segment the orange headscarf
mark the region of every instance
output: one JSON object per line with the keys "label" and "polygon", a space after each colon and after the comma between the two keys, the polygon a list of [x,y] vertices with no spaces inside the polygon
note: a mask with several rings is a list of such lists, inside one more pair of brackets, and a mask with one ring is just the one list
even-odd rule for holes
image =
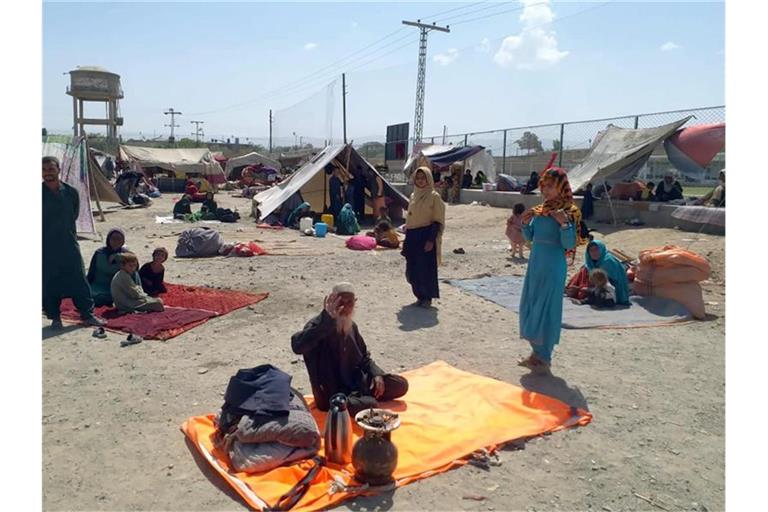
{"label": "orange headscarf", "polygon": [[573,195],[565,170],[557,167],[552,167],[542,172],[539,181],[539,188],[544,184],[550,183],[554,186],[558,193],[557,197],[549,200],[545,200],[543,203],[532,208],[535,215],[539,215],[548,216],[553,211],[563,210],[575,228],[576,234],[576,245],[582,245],[584,242],[580,235],[580,225],[582,217],[581,211],[574,202]]}

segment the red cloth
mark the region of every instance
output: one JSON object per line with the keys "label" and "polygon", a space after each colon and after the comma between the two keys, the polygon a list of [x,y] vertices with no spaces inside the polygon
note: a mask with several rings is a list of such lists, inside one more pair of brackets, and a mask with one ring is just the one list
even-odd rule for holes
{"label": "red cloth", "polygon": [[590,286],[589,279],[589,272],[586,267],[582,267],[579,272],[572,277],[568,282],[566,286],[566,295],[570,297],[582,300],[586,298],[586,289]]}
{"label": "red cloth", "polygon": [[267,254],[267,252],[257,244],[251,241],[247,243],[239,243],[234,246],[233,251],[236,256],[247,257],[255,256],[259,256]]}
{"label": "red cloth", "polygon": [[[159,295],[166,308],[164,312],[138,313],[121,315],[115,308],[104,306],[96,308],[94,313],[108,321],[106,328],[110,330],[136,334],[145,338],[165,340],[172,338],[205,322],[210,318],[223,315],[240,308],[257,303],[268,297],[268,293],[254,294],[231,290],[218,290],[204,287],[188,286],[165,283],[168,292]],[[71,321],[79,321],[80,316],[70,299],[65,299],[61,306],[62,318]]]}

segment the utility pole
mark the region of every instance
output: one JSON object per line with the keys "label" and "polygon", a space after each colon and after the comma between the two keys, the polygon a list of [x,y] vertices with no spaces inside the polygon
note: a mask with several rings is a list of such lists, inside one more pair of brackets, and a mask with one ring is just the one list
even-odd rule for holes
{"label": "utility pole", "polygon": [[269,152],[271,155],[273,147],[272,142],[272,132],[273,122],[272,111],[270,108],[269,113]]}
{"label": "utility pole", "polygon": [[346,111],[346,95],[347,93],[346,88],[345,73],[342,73],[342,87],[343,121],[343,138],[345,146],[347,143],[347,132]]}
{"label": "utility pole", "polygon": [[448,24],[444,27],[438,26],[434,23],[431,25],[421,23],[419,19],[415,22],[403,20],[402,24],[416,27],[420,29],[420,37],[416,96],[414,122],[414,143],[420,142],[422,137],[424,108],[425,86],[427,47],[427,35],[429,31],[434,30],[448,33],[450,32]]}
{"label": "utility pole", "polygon": [[200,136],[202,132],[202,130],[200,127],[201,124],[204,124],[204,121],[190,121],[191,124],[195,124],[196,128],[195,131],[195,135],[196,145],[200,144],[199,143]]}
{"label": "utility pole", "polygon": [[174,128],[180,126],[175,123],[175,116],[182,115],[182,113],[174,110],[173,108],[169,108],[168,110],[163,113],[171,116],[171,123],[163,126],[170,127],[171,131],[170,133],[169,142],[174,143],[175,141],[174,132]]}

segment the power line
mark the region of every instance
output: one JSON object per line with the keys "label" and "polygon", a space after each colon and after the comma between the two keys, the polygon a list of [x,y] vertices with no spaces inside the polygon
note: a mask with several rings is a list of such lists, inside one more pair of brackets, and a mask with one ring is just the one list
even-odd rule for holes
{"label": "power line", "polygon": [[441,15],[456,11],[465,9],[488,2],[489,0],[482,0],[484,1],[476,2],[471,4],[467,4],[454,8],[444,11],[436,13],[426,16],[422,16],[421,19],[435,19],[435,21],[439,21],[438,18]]}
{"label": "power line", "polygon": [[[368,49],[405,30],[402,26],[397,30],[390,33],[344,57],[324,66],[301,78],[287,83],[280,87],[243,102],[218,109],[205,112],[194,113],[193,115],[203,115],[228,110],[253,103],[275,93],[281,93],[294,88],[302,86],[307,80],[314,81],[318,80],[317,74],[327,75],[324,71],[335,66]],[[403,40],[405,38],[400,38],[381,47],[373,51],[374,53],[393,44]],[[335,76],[339,72],[334,72]]]}
{"label": "power line", "polygon": [[[470,11],[450,16],[446,18],[440,18],[435,20],[441,22],[441,23],[465,16],[477,13],[483,11],[496,8],[503,7],[511,3],[519,3],[517,2],[497,2],[490,5],[486,6]],[[518,6],[517,9],[522,9],[526,7],[522,7]],[[541,2],[542,4],[546,4],[548,2]],[[541,5],[537,3],[531,5]]]}
{"label": "power line", "polygon": [[[607,0],[609,1],[594,5],[572,14],[561,17],[555,17],[552,21],[540,24],[539,25],[525,28],[538,28],[546,25],[555,23],[587,12],[596,9],[603,7],[615,1],[616,0]],[[471,19],[454,22],[453,25],[458,25],[477,21],[512,12],[523,10],[527,7],[539,5],[548,4],[548,2],[539,2],[541,3],[531,4],[527,6],[507,10]]]}

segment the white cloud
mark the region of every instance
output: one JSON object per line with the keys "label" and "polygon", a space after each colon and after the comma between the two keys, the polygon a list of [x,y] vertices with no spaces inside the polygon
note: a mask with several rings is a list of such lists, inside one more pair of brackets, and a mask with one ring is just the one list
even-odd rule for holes
{"label": "white cloud", "polygon": [[433,57],[433,61],[442,66],[446,66],[456,61],[459,56],[459,52],[456,48],[451,48],[444,53],[438,54]]}
{"label": "white cloud", "polygon": [[482,53],[488,53],[490,50],[490,40],[487,38],[483,38],[481,41],[475,48],[476,51]]}
{"label": "white cloud", "polygon": [[494,61],[500,66],[505,68],[512,67],[519,69],[539,69],[555,65],[570,53],[559,49],[555,31],[551,28],[551,24],[554,19],[554,14],[547,0],[520,0],[524,7],[519,19],[523,26],[519,34],[506,37],[494,56]]}
{"label": "white cloud", "polygon": [[660,46],[660,50],[666,52],[678,49],[681,47],[679,45],[673,42],[669,41]]}
{"label": "white cloud", "polygon": [[304,45],[304,50],[309,51],[316,49],[318,46],[318,44],[313,42],[311,42]]}

